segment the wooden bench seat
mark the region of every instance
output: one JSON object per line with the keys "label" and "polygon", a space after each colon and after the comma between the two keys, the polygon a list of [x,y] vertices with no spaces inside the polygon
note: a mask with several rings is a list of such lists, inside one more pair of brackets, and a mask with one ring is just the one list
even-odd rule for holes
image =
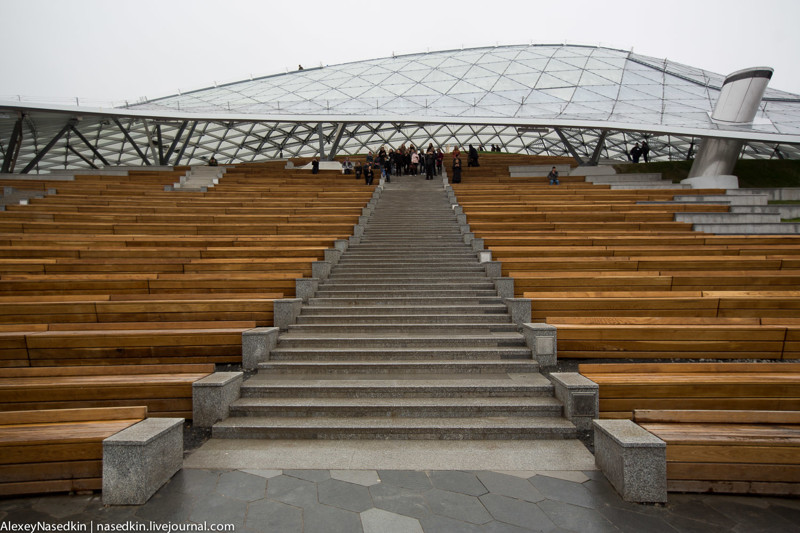
{"label": "wooden bench seat", "polygon": [[103,440],[147,418],[147,408],[142,406],[129,407],[63,409],[32,411],[10,411],[0,412],[0,496],[57,492],[67,492],[101,490],[102,484]]}
{"label": "wooden bench seat", "polygon": [[43,276],[31,275],[0,275],[0,295],[54,295],[101,294],[220,293],[280,292],[286,297],[295,297],[295,279],[311,276],[310,264],[307,271],[240,272],[228,271],[161,274],[112,273],[56,274]]}
{"label": "wooden bench seat", "polygon": [[0,368],[0,411],[33,411],[51,409],[99,407],[147,406],[149,416],[192,418],[192,383],[214,372],[214,364],[199,364],[115,365],[70,367]]}
{"label": "wooden bench seat", "polygon": [[600,418],[631,418],[635,409],[755,410],[800,411],[800,363],[742,363],[720,362],[716,363],[604,363],[579,365],[579,372],[599,385]]}
{"label": "wooden bench seat", "polygon": [[251,321],[215,322],[129,323],[69,324],[59,327],[49,326],[45,332],[37,328],[27,331],[0,331],[0,367],[25,367],[164,364],[173,363],[216,363],[220,364],[241,363],[242,353],[241,335],[243,331],[254,328],[256,323]]}
{"label": "wooden bench seat", "polygon": [[539,292],[557,292],[575,290],[594,292],[627,290],[632,292],[643,291],[726,291],[777,290],[800,291],[800,270],[794,269],[777,270],[729,271],[724,270],[714,271],[709,270],[687,271],[616,271],[612,270],[602,271],[519,271],[503,267],[503,274],[515,278],[515,293],[519,296],[527,294],[532,297]]}
{"label": "wooden bench seat", "polygon": [[54,301],[40,298],[36,301],[30,301],[24,298],[0,298],[0,324],[55,323],[74,323],[165,322],[238,321],[252,321],[258,326],[272,326],[273,316],[273,301],[282,297],[282,293],[273,293],[270,298],[252,298],[247,296],[220,298],[201,298],[196,293],[191,299],[183,298],[109,299],[58,300]]}
{"label": "wooden bench seat", "polygon": [[648,324],[632,324],[623,317],[617,323],[589,324],[573,321],[558,324],[558,358],[608,359],[628,358],[637,359],[754,359],[789,360],[798,358],[797,325],[766,325],[673,323],[648,316]]}
{"label": "wooden bench seat", "polygon": [[646,316],[655,317],[718,317],[791,318],[800,316],[800,291],[641,291],[625,293],[572,292],[552,293],[525,293],[525,297],[532,300],[532,317],[534,321],[544,321],[550,318],[575,316],[618,317]]}
{"label": "wooden bench seat", "polygon": [[634,410],[634,421],[667,443],[667,490],[678,492],[730,492],[763,494],[800,495],[800,411],[726,410],[638,410]]}

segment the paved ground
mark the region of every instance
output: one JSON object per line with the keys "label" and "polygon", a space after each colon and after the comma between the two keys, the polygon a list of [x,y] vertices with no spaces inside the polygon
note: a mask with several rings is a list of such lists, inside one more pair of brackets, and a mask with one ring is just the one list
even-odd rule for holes
{"label": "paved ground", "polygon": [[108,524],[130,531],[165,531],[170,524],[233,524],[236,531],[259,532],[390,533],[399,532],[520,532],[531,531],[618,532],[786,532],[800,531],[800,499],[671,494],[666,506],[628,504],[624,502],[597,470],[532,472],[377,470],[239,470],[183,469],[144,506],[104,507],[98,495],[52,496],[0,500],[0,530],[9,531],[12,524],[64,524],[68,527],[86,527],[85,531],[103,531]]}

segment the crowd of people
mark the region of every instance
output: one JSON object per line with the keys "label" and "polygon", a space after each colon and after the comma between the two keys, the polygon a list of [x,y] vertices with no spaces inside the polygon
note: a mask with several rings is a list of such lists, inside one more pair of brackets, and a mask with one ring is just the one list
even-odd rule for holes
{"label": "crowd of people", "polygon": [[[364,179],[366,184],[371,184],[377,173],[389,183],[392,176],[410,175],[414,176],[424,174],[427,180],[431,180],[436,176],[442,175],[445,158],[445,154],[441,147],[437,148],[430,142],[426,148],[402,145],[396,149],[381,146],[377,153],[369,151],[363,162],[359,160],[352,161],[348,156],[341,163],[343,174],[354,174],[355,179]],[[461,178],[461,151],[456,146],[451,153],[452,157],[453,181],[459,183]],[[467,154],[467,166],[475,167],[479,166],[479,157],[478,150],[470,144]],[[312,172],[318,171],[318,166],[314,165]],[[493,152],[496,146],[492,146]]]}

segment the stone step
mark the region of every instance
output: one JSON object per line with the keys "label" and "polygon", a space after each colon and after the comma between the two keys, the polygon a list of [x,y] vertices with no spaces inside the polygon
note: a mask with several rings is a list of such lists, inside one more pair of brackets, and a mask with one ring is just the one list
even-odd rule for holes
{"label": "stone step", "polygon": [[[391,279],[401,281],[417,281],[425,283],[432,282],[443,282],[443,280],[474,281],[487,281],[485,269],[480,271],[476,270],[468,273],[442,272],[421,273],[405,272],[396,273]],[[357,282],[365,279],[362,273],[356,273],[339,272],[334,268],[327,280],[339,282]]]}
{"label": "stone step", "polygon": [[348,310],[343,308],[334,314],[326,315],[300,315],[297,320],[297,325],[312,324],[333,324],[338,325],[373,324],[458,324],[466,322],[472,324],[505,324],[509,322],[509,314],[474,314],[468,315],[460,314],[448,314],[435,315],[427,314],[421,315],[401,314],[372,316],[365,314],[361,315],[345,314]]}
{"label": "stone step", "polygon": [[322,373],[326,375],[337,374],[417,374],[432,373],[463,374],[534,373],[539,371],[538,363],[534,359],[520,360],[452,360],[436,361],[406,360],[386,361],[363,359],[357,360],[315,362],[301,361],[271,361],[259,363],[258,370],[270,374],[317,374]]}
{"label": "stone step", "polygon": [[493,359],[502,360],[530,360],[532,356],[531,350],[526,346],[464,346],[454,347],[450,346],[440,347],[395,347],[388,349],[381,347],[374,348],[366,347],[330,347],[322,348],[288,347],[280,345],[270,352],[270,361],[341,361],[359,359],[372,359],[376,361],[391,361],[414,360],[424,361],[449,360],[489,360]]}
{"label": "stone step", "polygon": [[391,264],[387,264],[383,266],[376,265],[372,267],[365,267],[337,266],[332,272],[330,278],[334,275],[362,276],[379,275],[383,276],[387,279],[394,279],[395,276],[410,275],[413,280],[419,277],[425,277],[441,275],[442,277],[459,278],[468,274],[475,274],[482,275],[486,280],[485,267],[478,265],[471,267],[462,266],[449,268],[445,265],[430,265],[426,267],[418,266],[407,266]]}
{"label": "stone step", "polygon": [[231,417],[214,425],[212,432],[213,438],[268,439],[404,439],[473,440],[550,439],[570,439],[578,437],[574,425],[564,419],[555,417],[488,417],[432,418],[362,417],[353,418],[315,417],[285,418],[274,417]]}
{"label": "stone step", "polygon": [[499,315],[507,316],[507,307],[504,303],[490,305],[472,306],[468,307],[451,305],[421,306],[361,306],[357,307],[307,306],[303,307],[301,317],[322,316],[329,316],[333,313],[342,313],[346,316],[355,315],[380,315],[380,317],[403,316],[413,315],[418,316],[424,316],[428,314],[462,316],[479,315],[488,315],[492,316]]}
{"label": "stone step", "polygon": [[518,332],[518,326],[512,323],[500,324],[480,324],[462,323],[446,324],[432,324],[428,323],[418,324],[341,324],[294,324],[290,325],[286,334],[281,339],[290,340],[298,336],[334,335],[341,336],[366,337],[373,337],[394,335],[399,336],[445,336],[449,334],[454,335],[480,335],[484,336]]}
{"label": "stone step", "polygon": [[448,297],[474,297],[479,298],[497,296],[497,289],[485,290],[451,290],[439,289],[417,290],[400,289],[396,290],[371,290],[367,289],[354,291],[350,290],[339,290],[334,287],[320,288],[315,294],[315,298],[394,298],[400,297],[407,298],[423,298],[427,297],[431,298]]}
{"label": "stone step", "polygon": [[407,251],[387,252],[389,251],[348,253],[341,258],[339,262],[365,262],[386,261],[390,260],[397,261],[403,261],[411,259],[425,258],[426,260],[449,261],[454,263],[465,262],[476,262],[477,253],[465,249],[458,252],[450,252],[446,253],[438,251]]}
{"label": "stone step", "polygon": [[457,297],[452,297],[420,298],[410,297],[378,298],[309,298],[309,305],[316,306],[329,306],[337,307],[361,305],[382,306],[453,306],[472,307],[477,306],[503,304],[501,297]]}
{"label": "stone step", "polygon": [[547,396],[553,394],[553,387],[547,378],[538,373],[524,374],[457,374],[435,373],[400,376],[370,373],[353,376],[345,376],[322,374],[311,374],[303,376],[283,376],[260,373],[242,383],[241,398],[297,397],[314,398],[343,397],[356,398],[397,398],[416,397],[439,398],[464,397]]}
{"label": "stone step", "polygon": [[521,417],[560,417],[563,412],[563,405],[553,397],[521,397],[517,398],[321,398],[241,398],[231,405],[230,416],[245,417],[259,416],[280,418],[307,417],[362,417],[421,418],[504,417],[508,416]]}
{"label": "stone step", "polygon": [[467,346],[480,347],[517,347],[524,345],[524,340],[521,334],[501,332],[486,335],[464,334],[454,337],[446,334],[438,335],[415,335],[405,334],[367,335],[322,333],[316,335],[292,331],[281,336],[277,348],[316,348],[321,350],[335,348],[382,348],[386,349],[403,348],[463,347]]}
{"label": "stone step", "polygon": [[433,290],[444,288],[455,290],[495,290],[495,286],[494,282],[484,278],[483,280],[478,280],[469,282],[432,280],[432,282],[422,283],[379,282],[377,281],[360,283],[354,282],[347,282],[328,279],[318,285],[320,290],[361,291],[361,290],[374,291],[410,291]]}

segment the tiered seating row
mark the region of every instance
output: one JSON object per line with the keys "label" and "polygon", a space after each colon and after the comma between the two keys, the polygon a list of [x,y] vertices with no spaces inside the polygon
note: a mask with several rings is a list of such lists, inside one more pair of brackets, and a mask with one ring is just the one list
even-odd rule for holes
{"label": "tiered seating row", "polygon": [[0,300],[6,305],[0,315],[3,332],[0,366],[78,365],[193,362],[234,363],[241,360],[240,340],[234,338],[247,328],[272,325],[272,300],[295,295],[295,279],[311,276],[311,263],[322,259],[335,240],[349,237],[373,189],[334,173],[324,175],[283,171],[281,163],[229,168],[221,183],[209,192],[164,192],[164,185],[175,182],[183,170],[171,173],[136,172],[134,176],[78,176],[74,182],[43,182],[44,187],[56,187],[59,193],[25,206],[13,206],[0,216]]}
{"label": "tiered seating row", "polygon": [[147,407],[116,407],[112,408],[67,409],[56,410],[0,412],[0,496],[36,493],[81,491],[98,490],[102,488],[102,440],[146,418]]}
{"label": "tiered seating row", "polygon": [[622,364],[580,364],[579,372],[600,385],[600,418],[631,418],[667,443],[667,470],[668,490],[698,492],[706,491],[784,494],[800,494],[800,363],[636,363]]}
{"label": "tiered seating row", "polygon": [[502,264],[502,273],[515,279],[515,295],[532,299],[532,320],[559,325],[559,358],[634,358],[661,359],[706,357],[724,359],[764,357],[778,359],[798,359],[798,324],[794,321],[800,314],[800,236],[733,237],[692,233],[690,225],[674,221],[674,214],[683,210],[721,211],[728,207],[670,202],[676,194],[706,194],[707,190],[616,190],[584,183],[549,186],[528,178],[474,177],[453,187],[473,232]]}

